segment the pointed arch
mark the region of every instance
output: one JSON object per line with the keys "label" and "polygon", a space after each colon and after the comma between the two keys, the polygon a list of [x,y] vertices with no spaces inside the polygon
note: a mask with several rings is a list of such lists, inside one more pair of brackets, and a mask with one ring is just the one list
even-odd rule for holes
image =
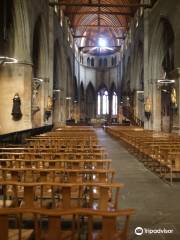
{"label": "pointed arch", "polygon": [[84,87],[83,82],[81,82],[80,87],[80,99],[84,100],[85,95],[84,91]]}
{"label": "pointed arch", "polygon": [[73,82],[75,83],[73,84],[74,92],[73,90],[74,94],[73,93],[74,96],[74,101],[77,102],[78,100],[78,88],[77,79],[75,75],[73,80],[75,80]]}
{"label": "pointed arch", "polygon": [[[153,34],[152,40],[150,48],[150,65],[151,67],[150,72],[152,79],[156,79],[162,75],[162,70],[169,71],[173,70],[174,66],[174,32],[171,24],[168,19],[164,18],[161,18]],[[164,59],[168,53],[170,50],[171,52],[171,60],[170,69],[163,69],[166,68],[165,65],[168,66],[168,64],[166,65],[165,63],[163,64]]]}
{"label": "pointed arch", "polygon": [[95,117],[96,108],[95,107],[95,98],[96,100],[95,90],[91,82],[90,81],[86,89],[86,116],[89,120],[90,119]]}
{"label": "pointed arch", "polygon": [[18,61],[27,62],[31,62],[31,41],[32,43],[30,36],[30,26],[29,19],[30,19],[27,8],[27,1],[16,1],[16,3],[14,7],[15,13],[14,19],[16,36],[15,39],[15,43],[14,56],[17,57]]}
{"label": "pointed arch", "polygon": [[46,78],[47,77],[48,69],[48,48],[47,39],[46,26],[44,21],[42,15],[39,15],[36,20],[34,27],[33,35],[32,44],[31,56],[33,64],[33,71],[34,77]]}
{"label": "pointed arch", "polygon": [[113,116],[117,115],[118,106],[118,102],[117,89],[115,84],[114,81],[111,85],[110,92],[111,108],[110,106],[111,114]]}
{"label": "pointed arch", "polygon": [[101,83],[98,89],[97,94],[97,115],[99,116],[104,115],[108,115],[109,113],[109,92],[107,86],[103,83]]}

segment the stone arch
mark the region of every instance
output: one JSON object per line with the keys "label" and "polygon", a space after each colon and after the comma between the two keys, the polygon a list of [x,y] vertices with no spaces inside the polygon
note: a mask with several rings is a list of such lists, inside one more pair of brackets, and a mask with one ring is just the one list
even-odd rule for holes
{"label": "stone arch", "polygon": [[73,97],[73,85],[74,87],[73,77],[72,70],[71,61],[69,57],[67,59],[67,71],[66,75],[67,73],[66,86],[66,96]]}
{"label": "stone arch", "polygon": [[44,78],[47,76],[48,66],[48,46],[47,41],[48,43],[47,36],[45,22],[42,15],[39,15],[36,20],[35,23],[33,31],[32,48],[31,52],[31,56],[33,64],[33,73],[34,77],[37,77]]}
{"label": "stone arch", "polygon": [[99,61],[99,67],[102,67],[102,58],[100,58]]}
{"label": "stone arch", "polygon": [[[37,103],[37,104],[36,108],[32,108],[33,111],[32,120],[33,127],[38,127],[42,125],[44,125],[44,121],[48,121],[50,119],[45,117],[45,111],[47,107],[47,104],[48,98],[52,97],[50,92],[49,94],[50,83],[44,80],[46,80],[48,72],[48,54],[47,35],[45,25],[45,23],[42,15],[39,15],[36,20],[34,25],[33,32],[32,40],[31,57],[33,65],[33,69],[32,73],[33,77],[33,81],[32,83],[33,87],[32,92],[33,90],[33,99],[35,99]],[[43,82],[39,81],[39,79],[41,79],[45,81]]]}
{"label": "stone arch", "polygon": [[117,94],[117,88],[115,83],[113,81],[110,88],[110,94],[113,94],[114,90]]}
{"label": "stone arch", "polygon": [[53,121],[54,125],[58,126],[61,121],[62,121],[61,104],[62,104],[60,98],[61,94],[62,94],[60,86],[60,84],[62,73],[60,57],[60,53],[61,53],[59,41],[57,38],[54,43],[54,59],[53,64],[54,62],[53,69]]}
{"label": "stone arch", "polygon": [[14,57],[14,48],[15,42],[14,44],[15,32],[15,27],[16,27],[14,22],[15,20],[15,12],[14,5],[12,0],[2,0],[0,3],[0,54],[1,56]]}
{"label": "stone arch", "polygon": [[91,67],[94,67],[94,58],[91,58]]}
{"label": "stone arch", "polygon": [[150,48],[150,66],[151,66],[150,70],[150,74],[153,80],[159,78],[157,77],[161,77],[162,71],[162,66],[163,60],[166,54],[166,51],[168,46],[169,40],[164,38],[166,34],[166,31],[171,34],[171,41],[174,42],[174,32],[172,27],[168,19],[164,18],[161,18],[153,34],[152,40]]}
{"label": "stone arch", "polygon": [[[11,64],[4,66],[2,71],[4,75],[1,80],[0,102],[6,109],[5,114],[2,115],[4,124],[1,128],[7,132],[17,131],[33,127],[32,126],[31,121],[31,99],[32,95],[31,88],[32,87],[31,80],[32,66],[22,64],[25,62],[31,63],[30,56],[30,49],[29,18],[27,10],[27,1],[1,0],[0,4],[6,4],[6,10],[0,6],[0,9],[5,13],[7,17],[6,21],[8,33],[7,37],[9,36],[12,40],[5,39],[6,41],[7,49],[1,42],[0,45],[5,51],[0,53],[9,57],[14,57],[18,60],[19,64]],[[22,118],[18,121],[14,122],[13,119],[11,122],[11,112],[12,110],[11,101],[13,97],[17,91],[21,99],[21,104]],[[2,25],[4,25],[2,19],[0,21]],[[7,120],[10,124],[6,125]],[[1,12],[1,18],[3,15]],[[1,123],[1,117],[0,119],[0,125]],[[6,89],[6,92],[3,90]]]}
{"label": "stone arch", "polygon": [[104,67],[107,67],[107,58],[104,58],[103,63]]}
{"label": "stone arch", "polygon": [[125,73],[125,78],[123,79],[122,86],[122,95],[124,95],[124,96],[129,94],[131,89],[130,88],[130,82],[131,78],[130,80],[131,74],[131,70],[130,72],[131,66],[131,59],[129,55],[127,62]]}
{"label": "stone arch", "polygon": [[81,82],[80,87],[80,119],[84,120],[85,116],[85,93],[84,86],[83,82]]}
{"label": "stone arch", "polygon": [[159,21],[157,26],[153,34],[150,50],[149,64],[150,66],[149,78],[152,79],[152,86],[146,94],[150,96],[152,104],[152,128],[155,130],[160,130],[164,131],[165,124],[170,131],[171,118],[170,109],[170,95],[166,95],[162,92],[161,88],[157,88],[156,81],[164,77],[164,72],[168,73],[172,71],[174,67],[174,42],[175,38],[173,29],[170,22],[167,18],[161,18]]}
{"label": "stone arch", "polygon": [[101,83],[97,89],[97,93],[98,92],[103,89],[107,90],[109,93],[109,90],[106,84],[105,83]]}
{"label": "stone arch", "polygon": [[74,92],[73,96],[73,100],[76,102],[78,102],[78,97],[79,99],[78,94],[79,96],[78,91],[78,87],[77,78],[75,75],[73,79],[74,81],[73,80],[74,84],[73,83],[74,88],[73,86],[74,90],[73,92]]}
{"label": "stone arch", "polygon": [[83,82],[81,82],[80,87],[80,99],[84,100],[85,94],[84,90],[84,86]]}
{"label": "stone arch", "polygon": [[143,90],[144,88],[144,84],[143,77],[142,72],[143,74],[143,44],[140,40],[137,45],[135,47],[136,51],[135,52],[134,60],[133,73],[133,78],[131,82],[131,89],[139,90]]}
{"label": "stone arch", "polygon": [[88,56],[87,61],[87,66],[90,66],[90,58]]}
{"label": "stone arch", "polygon": [[17,57],[18,61],[21,62],[26,62],[31,63],[31,57],[30,30],[29,19],[30,19],[27,8],[27,1],[16,1],[15,8],[15,20],[14,18],[16,35],[15,38],[15,45],[14,56]]}

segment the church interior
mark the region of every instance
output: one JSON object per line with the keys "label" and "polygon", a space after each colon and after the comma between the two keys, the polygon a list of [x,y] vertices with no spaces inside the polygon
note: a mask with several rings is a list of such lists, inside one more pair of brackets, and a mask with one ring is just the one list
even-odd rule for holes
{"label": "church interior", "polygon": [[180,142],[180,25],[179,21],[180,7],[180,0],[4,0],[0,0],[0,170],[0,240],[180,240],[180,234]]}

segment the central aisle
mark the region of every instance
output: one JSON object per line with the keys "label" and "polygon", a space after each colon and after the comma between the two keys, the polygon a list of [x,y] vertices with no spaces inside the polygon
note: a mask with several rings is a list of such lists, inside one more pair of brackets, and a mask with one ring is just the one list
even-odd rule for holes
{"label": "central aisle", "polygon": [[[119,141],[111,137],[102,129],[98,129],[96,130],[100,143],[107,148],[110,160],[112,158],[112,167],[116,170],[115,179],[116,181],[124,183],[125,185],[124,189],[121,191],[119,207],[126,208],[135,208],[136,212],[135,216],[133,216],[130,222],[130,239],[153,240],[153,239],[164,240],[168,239],[176,240],[180,240],[180,184],[176,183],[171,186],[167,183],[163,182],[160,178],[153,173],[146,169],[141,162],[140,162],[123,147]],[[172,234],[154,235],[150,235],[144,234],[141,236],[137,236],[133,233],[136,227],[140,227],[152,229],[173,229],[174,233]]]}

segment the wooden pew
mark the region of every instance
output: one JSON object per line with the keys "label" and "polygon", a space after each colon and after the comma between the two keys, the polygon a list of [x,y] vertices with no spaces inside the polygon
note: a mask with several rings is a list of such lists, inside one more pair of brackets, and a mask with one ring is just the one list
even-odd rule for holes
{"label": "wooden pew", "polygon": [[[19,220],[18,229],[19,240],[22,240],[22,229],[24,217],[23,218],[24,214],[32,214],[32,218],[34,223],[34,227],[33,231],[35,235],[35,240],[43,239],[44,240],[51,240],[70,239],[74,240],[79,238],[80,229],[75,227],[78,216],[88,216],[88,240],[95,239],[100,239],[104,240],[115,239],[128,240],[128,235],[129,223],[131,215],[134,214],[134,209],[125,209],[114,211],[108,211],[77,208],[68,210],[59,210],[47,209],[17,208],[9,208],[7,209],[0,209],[0,229],[4,229],[0,233],[0,239],[9,240],[8,235],[9,226],[8,225],[8,218],[16,215]],[[100,232],[94,237],[94,228],[93,230],[94,217],[98,217],[97,216],[101,218],[102,227]],[[64,216],[71,216],[72,224],[70,231],[65,231],[62,227],[62,220]],[[117,229],[116,220],[118,217],[125,218],[124,225],[121,230],[121,231]],[[48,225],[47,229],[43,229],[39,223],[43,221],[45,218],[48,219]]]}
{"label": "wooden pew", "polygon": [[[134,154],[143,162],[145,166],[158,173],[161,177],[166,178],[169,173],[169,178],[172,184],[173,178],[177,179],[177,175],[180,171],[179,170],[179,164],[180,142],[180,138],[178,135],[159,132],[149,131],[141,129],[137,129],[129,128],[129,129],[121,127],[108,127],[107,132],[124,142],[129,151]],[[173,164],[172,157],[169,155],[174,152],[175,157],[175,164]]]}
{"label": "wooden pew", "polygon": [[[121,183],[94,183],[90,182],[84,183],[70,183],[38,182],[40,183],[33,182],[25,183],[27,182],[5,181],[1,181],[0,186],[2,186],[3,192],[3,199],[0,207],[8,207],[7,200],[11,200],[11,207],[19,207],[17,206],[25,207],[44,207],[51,203],[51,208],[62,208],[83,207],[91,207],[95,209],[102,209],[106,210],[110,208],[113,209],[118,209],[119,197],[119,190],[125,186]],[[75,196],[74,194],[74,187],[78,189]]]}
{"label": "wooden pew", "polygon": [[91,181],[102,182],[113,182],[115,171],[114,169],[68,169],[60,168],[56,169],[52,168],[38,168],[40,169],[32,168],[6,168],[2,167],[4,168],[0,168],[1,175],[1,179],[5,181],[8,180],[23,181],[28,182],[32,182],[32,180],[37,182],[40,181],[47,181],[70,182],[74,181],[75,182]]}
{"label": "wooden pew", "polygon": [[2,167],[9,168],[7,167],[14,168],[19,168],[23,167],[28,168],[44,168],[48,167],[53,168],[72,168],[77,169],[75,168],[92,169],[100,168],[105,169],[109,169],[111,164],[112,160],[108,159],[96,160],[98,159],[90,159],[76,160],[72,159],[64,160],[59,159],[57,160],[49,159],[51,160],[43,159],[8,159],[4,158],[6,159],[0,159],[0,168]]}

